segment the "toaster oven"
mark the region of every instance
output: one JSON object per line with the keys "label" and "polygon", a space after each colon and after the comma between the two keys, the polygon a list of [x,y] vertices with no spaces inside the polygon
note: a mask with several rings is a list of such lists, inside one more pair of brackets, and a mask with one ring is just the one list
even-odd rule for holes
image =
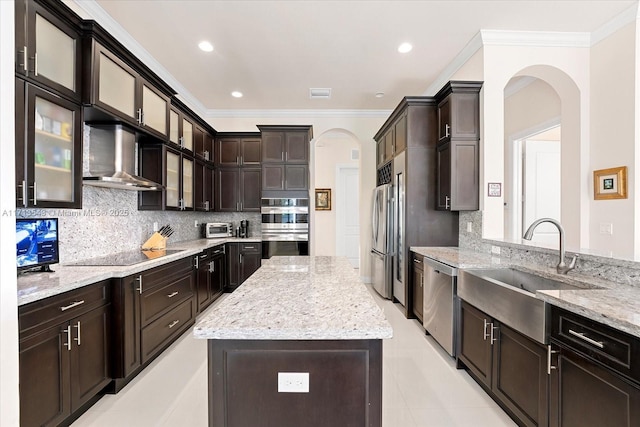
{"label": "toaster oven", "polygon": [[232,223],[202,223],[202,237],[207,238],[224,238],[233,236],[233,227]]}

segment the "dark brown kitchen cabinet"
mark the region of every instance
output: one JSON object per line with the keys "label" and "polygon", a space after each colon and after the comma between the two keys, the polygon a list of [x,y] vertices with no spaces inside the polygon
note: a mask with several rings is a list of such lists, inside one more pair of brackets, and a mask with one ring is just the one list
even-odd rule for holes
{"label": "dark brown kitchen cabinet", "polygon": [[85,411],[99,396],[111,380],[110,363],[110,281],[105,281],[19,307],[20,342],[19,347],[20,379],[20,417],[22,426],[59,425],[67,419]]}
{"label": "dark brown kitchen cabinet", "polygon": [[120,52],[116,53],[100,43],[93,37],[88,37],[85,42],[84,55],[91,60],[86,60],[84,102],[88,107],[85,113],[86,122],[99,121],[119,121],[127,123],[163,141],[168,141],[169,137],[170,111],[169,106],[169,99],[175,92],[164,84],[160,85],[161,81],[156,78],[151,82],[137,69],[143,65],[135,63],[135,67],[121,59],[124,54],[131,54]]}
{"label": "dark brown kitchen cabinet", "polygon": [[437,210],[470,211],[479,210],[479,146],[477,141],[462,141],[452,140],[439,145],[437,149]]}
{"label": "dark brown kitchen cabinet", "polygon": [[423,311],[424,303],[423,305],[424,287],[424,277],[423,256],[412,252],[412,278],[413,302],[413,314],[419,319],[421,324],[423,323]]}
{"label": "dark brown kitchen cabinet", "polygon": [[377,167],[380,167],[390,161],[398,154],[404,151],[407,146],[407,125],[408,115],[405,110],[403,113],[399,114],[392,125],[388,127],[386,131],[382,135],[377,138]]}
{"label": "dark brown kitchen cabinet", "polygon": [[550,426],[555,427],[635,426],[640,425],[640,339],[608,326],[553,306],[551,310],[552,323],[551,328],[551,341],[556,354],[551,360],[554,367],[551,386],[551,409]]}
{"label": "dark brown kitchen cabinet", "polygon": [[193,154],[195,150],[195,126],[190,118],[179,110],[171,107],[169,114],[169,135],[168,142],[175,147]]}
{"label": "dark brown kitchen cabinet", "polygon": [[261,162],[261,139],[259,133],[219,133],[215,141],[215,164],[218,166],[260,166]]}
{"label": "dark brown kitchen cabinet", "polygon": [[487,391],[521,426],[547,426],[549,421],[549,372],[547,364],[550,348],[532,340],[496,320],[464,301],[461,301],[460,322],[460,346],[458,360],[464,364],[470,373]]}
{"label": "dark brown kitchen cabinet", "polygon": [[309,145],[311,137],[311,126],[258,126],[261,131],[262,143],[262,163],[309,163]]}
{"label": "dark brown kitchen cabinet", "polygon": [[67,100],[24,81],[16,77],[15,85],[16,95],[16,139],[15,143],[16,165],[16,206],[21,207],[64,208],[82,208],[82,114],[80,105]]}
{"label": "dark brown kitchen cabinet", "polygon": [[194,258],[189,257],[113,281],[113,348],[112,357],[114,362],[112,391],[117,392],[121,389],[189,327],[194,323],[196,312]]}
{"label": "dark brown kitchen cabinet", "polygon": [[260,242],[243,243],[237,242],[231,242],[227,244],[227,254],[226,258],[227,264],[227,279],[225,291],[230,293],[239,286],[261,266],[261,255],[262,251]]}
{"label": "dark brown kitchen cabinet", "polygon": [[143,210],[170,210],[191,211],[195,210],[195,172],[196,166],[193,157],[187,154],[163,144],[152,144],[146,143],[140,145],[138,151],[139,175],[155,182],[161,182],[165,188],[161,191],[151,191],[139,192],[138,199],[138,209]]}
{"label": "dark brown kitchen cabinet", "polygon": [[196,269],[197,307],[198,312],[202,311],[212,303],[222,294],[224,287],[226,275],[225,248],[224,244],[208,249],[197,256]]}
{"label": "dark brown kitchen cabinet", "polygon": [[27,80],[39,83],[54,92],[77,102],[81,100],[81,87],[82,47],[80,23],[80,18],[62,3],[46,0],[20,0],[15,2],[15,33],[16,55],[15,60],[16,74]]}
{"label": "dark brown kitchen cabinet", "polygon": [[215,210],[221,212],[259,212],[260,208],[261,195],[260,193],[261,169],[255,168],[239,167],[241,168],[220,168],[216,170]]}
{"label": "dark brown kitchen cabinet", "polygon": [[297,164],[292,165],[284,164],[265,164],[262,168],[262,190],[308,190],[309,173],[307,165]]}
{"label": "dark brown kitchen cabinet", "polygon": [[214,210],[214,170],[212,166],[201,160],[195,160],[194,181],[194,202],[195,210],[208,212]]}
{"label": "dark brown kitchen cabinet", "polygon": [[201,127],[196,125],[194,135],[194,156],[199,159],[212,163],[213,163],[214,148],[213,143],[213,138],[206,130]]}
{"label": "dark brown kitchen cabinet", "polygon": [[438,137],[439,141],[460,139],[475,140],[479,140],[479,92],[483,83],[478,82],[464,81],[451,81],[440,90],[435,96],[438,100]]}

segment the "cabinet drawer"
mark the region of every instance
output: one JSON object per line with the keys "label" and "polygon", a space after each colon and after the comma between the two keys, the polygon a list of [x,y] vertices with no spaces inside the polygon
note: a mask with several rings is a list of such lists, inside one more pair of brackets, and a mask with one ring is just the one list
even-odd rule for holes
{"label": "cabinet drawer", "polygon": [[147,324],[160,314],[174,307],[186,299],[191,299],[193,295],[193,277],[190,272],[189,274],[161,287],[154,287],[153,289],[143,292],[141,298],[141,321],[143,326]]}
{"label": "cabinet drawer", "polygon": [[194,323],[195,313],[195,306],[193,299],[189,299],[159,318],[148,326],[142,329],[141,339],[142,355],[142,364],[151,358],[166,345],[167,345],[187,328]]}
{"label": "cabinet drawer", "polygon": [[163,287],[192,273],[193,271],[193,257],[188,257],[153,269],[142,273],[143,285],[143,294],[148,291],[150,291],[157,287]]}
{"label": "cabinet drawer", "polygon": [[109,303],[110,297],[110,281],[106,280],[32,303],[19,307],[19,331],[22,336],[28,335],[52,324],[58,324],[78,316],[93,309]]}
{"label": "cabinet drawer", "polygon": [[240,251],[244,253],[261,253],[261,243],[259,242],[256,242],[252,243],[241,243],[240,246]]}
{"label": "cabinet drawer", "polygon": [[640,339],[613,328],[564,310],[552,307],[552,338],[559,344],[583,354],[640,383]]}

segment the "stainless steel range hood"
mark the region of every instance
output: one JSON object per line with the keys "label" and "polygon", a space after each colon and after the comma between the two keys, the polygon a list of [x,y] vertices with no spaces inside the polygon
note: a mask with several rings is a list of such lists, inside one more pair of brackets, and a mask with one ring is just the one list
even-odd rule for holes
{"label": "stainless steel range hood", "polygon": [[134,133],[129,131],[119,124],[110,124],[108,125],[90,125],[90,131],[88,145],[88,169],[84,169],[83,184],[88,185],[137,191],[151,191],[164,189],[162,185],[136,175],[136,138]]}

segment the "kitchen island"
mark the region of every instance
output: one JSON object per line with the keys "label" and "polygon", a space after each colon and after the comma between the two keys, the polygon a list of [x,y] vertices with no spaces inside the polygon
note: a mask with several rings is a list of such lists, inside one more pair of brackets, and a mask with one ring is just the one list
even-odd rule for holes
{"label": "kitchen island", "polygon": [[248,280],[197,323],[194,329],[194,337],[208,340],[209,401],[209,425],[234,427],[252,425],[285,427],[290,426],[381,426],[382,404],[382,339],[392,338],[392,328],[346,258],[330,257],[274,257],[268,260]]}

